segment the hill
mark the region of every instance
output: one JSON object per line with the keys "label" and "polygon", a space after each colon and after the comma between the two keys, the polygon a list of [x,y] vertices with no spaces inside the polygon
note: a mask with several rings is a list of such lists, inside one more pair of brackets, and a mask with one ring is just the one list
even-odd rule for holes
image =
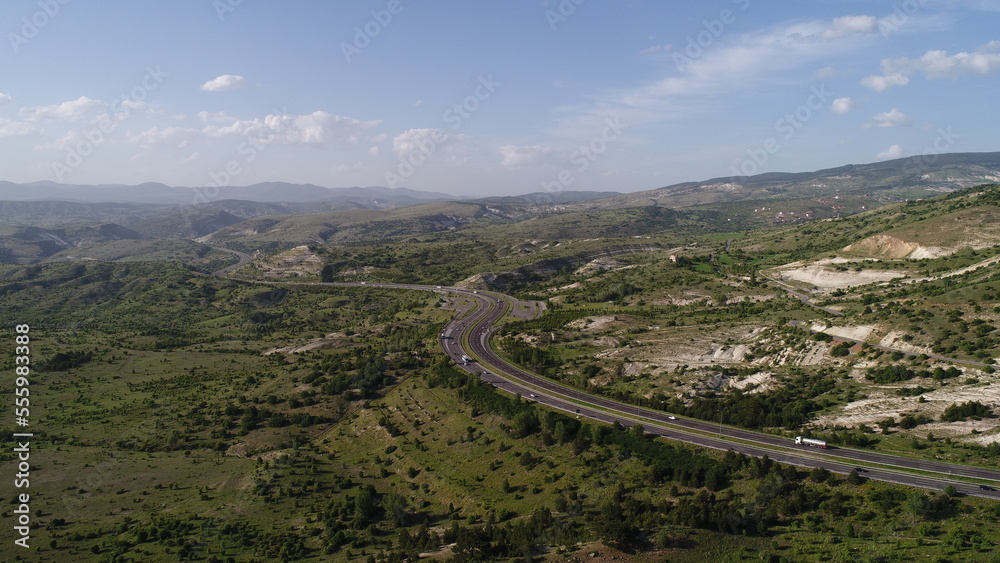
{"label": "hill", "polygon": [[768,173],[750,176],[738,176],[677,184],[653,190],[625,194],[581,204],[590,207],[607,207],[655,204],[674,208],[739,201],[773,202],[782,200],[853,195],[866,195],[874,201],[893,202],[935,195],[1000,180],[1000,152],[985,153],[952,153],[933,156],[917,156],[866,164],[854,164],[811,172],[795,173]]}

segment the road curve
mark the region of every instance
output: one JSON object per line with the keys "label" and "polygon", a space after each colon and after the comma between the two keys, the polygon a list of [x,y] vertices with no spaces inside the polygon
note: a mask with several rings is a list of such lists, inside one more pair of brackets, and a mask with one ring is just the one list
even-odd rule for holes
{"label": "road curve", "polygon": [[214,272],[210,275],[217,277],[221,277],[238,268],[250,262],[251,256],[245,253],[223,247],[209,247],[213,249],[234,254],[238,257],[238,262],[234,264]]}
{"label": "road curve", "polygon": [[[311,285],[328,285],[422,290],[463,296],[476,304],[475,311],[458,316],[445,327],[439,337],[442,348],[459,366],[501,389],[578,416],[609,423],[618,422],[627,427],[639,422],[647,432],[700,446],[733,451],[760,457],[765,455],[776,461],[807,467],[822,467],[838,473],[847,473],[858,467],[864,477],[928,489],[941,490],[950,484],[961,494],[1000,499],[1000,493],[991,486],[1000,480],[1000,471],[991,469],[897,456],[880,452],[837,447],[822,450],[796,445],[790,439],[673,415],[596,396],[542,377],[509,363],[494,352],[490,345],[496,322],[503,317],[512,298],[502,294],[451,287],[388,283],[312,283]],[[945,475],[991,481],[990,489],[984,490],[977,485],[945,479]],[[939,474],[923,475],[893,471],[893,467]],[[463,355],[471,356],[479,361],[463,362]]]}

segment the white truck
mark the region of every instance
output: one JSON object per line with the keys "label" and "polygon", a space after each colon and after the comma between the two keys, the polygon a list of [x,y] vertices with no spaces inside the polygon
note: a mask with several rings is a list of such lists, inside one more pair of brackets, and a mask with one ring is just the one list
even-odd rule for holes
{"label": "white truck", "polygon": [[827,449],[827,443],[821,440],[809,438],[804,438],[801,436],[795,437],[795,444],[800,445],[813,446],[822,448]]}

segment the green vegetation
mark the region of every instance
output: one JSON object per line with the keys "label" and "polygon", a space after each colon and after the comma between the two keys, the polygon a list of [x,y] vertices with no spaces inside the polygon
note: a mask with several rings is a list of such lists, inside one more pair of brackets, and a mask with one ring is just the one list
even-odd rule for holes
{"label": "green vegetation", "polygon": [[[659,206],[543,212],[524,204],[435,203],[409,208],[261,218],[222,229],[217,240],[246,251],[278,251],[307,243],[312,269],[300,276],[258,259],[230,280],[203,275],[233,258],[191,241],[159,247],[155,241],[109,241],[87,251],[100,260],[0,266],[0,308],[6,323],[32,326],[32,425],[39,456],[32,553],[23,560],[168,561],[544,560],[603,556],[653,560],[990,560],[999,558],[1000,532],[988,525],[1000,515],[993,501],[876,482],[855,471],[845,476],[651,438],[639,426],[601,425],[504,393],[449,364],[437,346],[441,326],[468,303],[437,293],[293,283],[320,281],[396,281],[493,289],[544,302],[548,312],[531,320],[510,320],[496,332],[498,350],[519,365],[590,392],[710,422],[940,460],[996,466],[1000,444],[973,436],[996,432],[993,360],[1000,356],[998,247],[973,247],[949,226],[960,220],[987,241],[1000,187],[984,187],[886,207],[841,219],[776,225],[744,201],[675,210]],[[878,235],[910,237],[932,230],[938,238],[922,242],[955,250],[932,258],[893,258],[844,246]],[[780,278],[794,259],[844,278],[897,271],[910,279],[824,286],[823,275]],[[784,200],[785,210],[819,217],[827,202]],[[24,231],[8,227],[2,235],[24,242]],[[136,261],[138,246],[163,253]],[[776,282],[798,288],[817,309]],[[849,205],[874,203],[854,192]]]}

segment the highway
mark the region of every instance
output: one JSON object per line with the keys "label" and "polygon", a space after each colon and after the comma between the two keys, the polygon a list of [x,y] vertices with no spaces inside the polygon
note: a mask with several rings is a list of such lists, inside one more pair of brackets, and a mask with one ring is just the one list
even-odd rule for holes
{"label": "highway", "polygon": [[245,253],[223,247],[211,247],[213,249],[234,254],[238,257],[238,262],[234,264],[214,272],[211,274],[212,276],[221,277],[228,273],[237,269],[250,262],[251,256]]}
{"label": "highway", "polygon": [[[646,432],[700,446],[738,452],[759,457],[766,455],[772,460],[805,467],[823,467],[831,471],[845,474],[856,468],[863,477],[940,491],[950,484],[961,494],[1000,499],[1000,470],[904,457],[880,452],[832,446],[826,449],[795,445],[792,439],[730,427],[707,421],[685,418],[592,395],[534,374],[508,362],[495,353],[490,345],[496,322],[501,319],[514,299],[502,294],[451,287],[386,283],[311,283],[317,285],[358,286],[431,291],[462,296],[477,305],[473,311],[458,316],[445,327],[439,337],[442,348],[456,364],[502,390],[577,416],[608,423],[618,422],[624,426],[640,423]],[[977,484],[949,480],[948,476],[959,476],[978,480],[989,488],[984,490]],[[923,475],[899,471],[892,468],[929,472],[933,474]],[[463,362],[463,355],[470,356],[475,361]]]}

